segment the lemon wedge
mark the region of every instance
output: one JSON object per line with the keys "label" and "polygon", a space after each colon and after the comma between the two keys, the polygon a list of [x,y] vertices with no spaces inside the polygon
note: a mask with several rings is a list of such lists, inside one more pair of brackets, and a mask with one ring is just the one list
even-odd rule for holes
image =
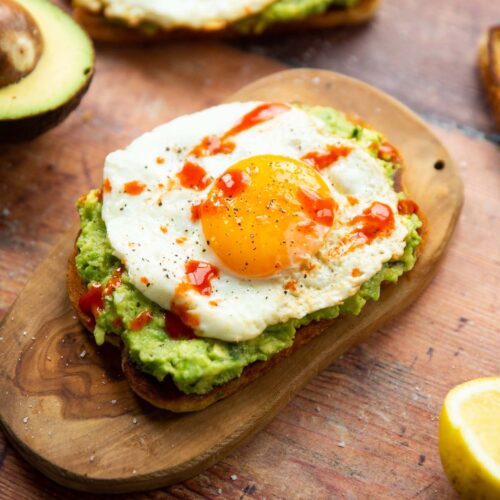
{"label": "lemon wedge", "polygon": [[439,448],[442,465],[450,481],[463,499],[500,499],[500,377],[476,379],[457,386],[449,392],[445,399],[440,418],[439,439]]}

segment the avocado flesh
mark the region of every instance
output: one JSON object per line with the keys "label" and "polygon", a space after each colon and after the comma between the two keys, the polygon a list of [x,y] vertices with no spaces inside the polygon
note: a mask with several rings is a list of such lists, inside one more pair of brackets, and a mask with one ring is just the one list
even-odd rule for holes
{"label": "avocado flesh", "polygon": [[234,24],[235,30],[243,34],[259,34],[265,31],[269,27],[277,24],[291,22],[299,22],[313,16],[322,14],[332,8],[341,8],[346,9],[354,7],[361,0],[278,0],[267,7],[261,12],[241,20]]}
{"label": "avocado flesh", "polygon": [[30,139],[56,125],[76,107],[89,85],[93,74],[94,54],[91,41],[85,33],[67,14],[47,0],[17,0],[33,17],[39,26],[44,42],[43,52],[36,66],[32,72],[16,83],[0,88],[0,143],[6,143]]}
{"label": "avocado flesh", "polygon": [[[103,309],[97,318],[93,334],[98,345],[104,342],[106,334],[113,333],[120,336],[132,360],[140,371],[151,375],[160,381],[171,379],[178,389],[187,394],[203,394],[224,383],[239,376],[245,367],[256,361],[265,361],[293,344],[296,329],[313,321],[332,319],[345,314],[359,314],[368,300],[378,300],[383,282],[394,283],[415,265],[417,249],[421,240],[418,231],[422,224],[416,214],[405,216],[405,223],[409,230],[403,255],[398,258],[385,263],[380,271],[362,285],[358,292],[340,304],[314,312],[302,318],[292,319],[284,323],[269,326],[261,335],[248,341],[233,343],[207,338],[185,339],[175,340],[165,330],[164,311],[141,293],[130,281],[126,270],[121,277],[121,283],[112,294],[106,296]],[[106,284],[120,263],[113,253],[101,214],[102,205],[98,191],[94,190],[79,200],[78,206],[81,222],[81,233],[77,241],[76,267],[83,282]],[[355,140],[370,151],[374,151],[385,139],[377,132],[352,123],[342,113],[326,107],[303,107],[325,122],[333,134]],[[126,327],[144,310],[150,310],[153,320],[139,331],[134,331]],[[397,165],[381,160],[388,178],[393,178]]]}

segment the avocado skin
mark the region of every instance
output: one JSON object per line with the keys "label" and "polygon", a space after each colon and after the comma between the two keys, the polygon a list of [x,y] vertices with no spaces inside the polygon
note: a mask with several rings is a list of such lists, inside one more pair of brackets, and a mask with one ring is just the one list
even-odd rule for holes
{"label": "avocado skin", "polygon": [[86,82],[75,95],[63,104],[56,108],[39,114],[11,120],[0,120],[0,144],[12,144],[31,140],[46,132],[60,123],[76,108],[87,91],[90,85],[94,75],[94,70],[92,69]]}

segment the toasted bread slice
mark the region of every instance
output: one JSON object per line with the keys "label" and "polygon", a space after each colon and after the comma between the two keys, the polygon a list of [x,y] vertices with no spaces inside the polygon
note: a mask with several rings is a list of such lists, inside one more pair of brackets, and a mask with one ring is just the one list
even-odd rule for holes
{"label": "toasted bread slice", "polygon": [[[138,29],[126,27],[107,19],[100,13],[94,13],[77,6],[73,11],[73,15],[77,22],[83,26],[93,39],[105,42],[133,43],[138,42],[151,42],[180,39],[207,38],[233,38],[243,35],[230,27],[224,29],[212,31],[197,31],[186,29],[164,30],[160,29],[153,34],[148,34]],[[277,23],[265,30],[265,34],[289,32],[312,29],[323,29],[335,26],[357,24],[368,21],[374,14],[381,0],[361,0],[358,4],[351,8],[342,9],[334,8],[323,14],[312,16],[302,21]]]}
{"label": "toasted bread slice", "polygon": [[[240,376],[202,395],[186,394],[179,390],[169,377],[160,382],[152,376],[140,371],[131,360],[121,340],[115,335],[107,335],[105,340],[121,350],[121,364],[123,372],[132,389],[136,394],[156,407],[174,412],[184,412],[199,411],[236,392],[270,370],[283,359],[291,355],[303,345],[322,333],[340,318],[329,320],[321,320],[302,327],[297,330],[292,346],[278,353],[268,360],[255,362],[245,367]],[[91,318],[84,314],[79,307],[79,298],[88,290],[77,271],[75,260],[77,249],[75,244],[74,250],[68,261],[67,276],[68,296],[78,318],[91,334]],[[427,229],[427,220],[424,214],[419,209],[417,214],[423,224],[419,231],[422,240],[417,250],[419,254],[425,244]]]}
{"label": "toasted bread slice", "polygon": [[479,65],[481,77],[494,113],[498,128],[500,129],[500,24],[490,28],[486,34],[481,39],[479,51]]}

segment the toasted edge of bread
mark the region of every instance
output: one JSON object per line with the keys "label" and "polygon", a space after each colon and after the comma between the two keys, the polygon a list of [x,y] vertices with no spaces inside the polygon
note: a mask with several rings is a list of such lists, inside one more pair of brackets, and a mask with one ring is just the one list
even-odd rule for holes
{"label": "toasted edge of bread", "polygon": [[[229,27],[219,30],[209,31],[184,29],[164,30],[160,29],[153,34],[149,35],[137,28],[122,26],[107,19],[100,13],[94,13],[81,7],[74,7],[73,12],[73,17],[90,35],[95,40],[105,42],[128,43],[152,42],[185,39],[212,39],[231,38],[260,35],[244,35]],[[307,30],[308,29],[323,29],[336,26],[358,24],[368,21],[373,16],[379,5],[380,0],[362,0],[354,7],[343,9],[332,9],[325,13],[312,16],[302,21],[275,23],[263,32],[264,35],[276,33],[282,33]]]}
{"label": "toasted edge of bread", "polygon": [[479,47],[479,56],[478,58],[480,73],[484,86],[496,120],[497,128],[500,128],[500,25],[492,27],[485,33],[481,39]]}
{"label": "toasted edge of bread", "polygon": [[[152,376],[140,371],[131,360],[123,344],[117,335],[107,335],[105,340],[121,350],[121,362],[122,370],[131,388],[136,394],[156,407],[174,412],[188,412],[201,410],[224,398],[233,394],[267,372],[285,358],[292,354],[305,344],[322,333],[342,317],[333,319],[317,321],[297,329],[293,344],[288,348],[281,351],[268,360],[255,362],[244,368],[240,376],[221,385],[202,395],[184,393],[177,388],[171,379],[167,377],[164,381],[160,382]],[[79,320],[92,335],[91,318],[82,312],[78,305],[80,297],[87,290],[85,284],[78,273],[75,260],[77,249],[75,240],[74,249],[68,260],[67,277],[67,285],[70,302]],[[422,240],[416,254],[420,254],[427,238],[427,219],[420,209],[417,214],[422,222],[422,226],[419,231]]]}

